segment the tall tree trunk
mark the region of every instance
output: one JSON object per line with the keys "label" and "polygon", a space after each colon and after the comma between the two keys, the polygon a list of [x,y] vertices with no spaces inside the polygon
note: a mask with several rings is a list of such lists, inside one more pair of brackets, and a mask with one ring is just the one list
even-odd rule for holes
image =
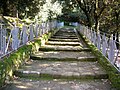
{"label": "tall tree trunk", "polygon": [[115,29],[116,35],[116,45],[118,50],[119,48],[119,30],[118,32],[119,28],[119,12],[116,12],[115,10],[115,14],[116,18],[115,17],[116,21],[115,24],[116,22],[116,31]]}
{"label": "tall tree trunk", "polygon": [[101,33],[99,31],[99,27],[100,23],[98,17],[95,17],[95,30],[97,33],[97,34]]}
{"label": "tall tree trunk", "polygon": [[87,18],[88,23],[88,27],[92,27],[91,18],[90,20],[90,16],[85,10],[84,12]]}
{"label": "tall tree trunk", "polygon": [[116,41],[117,43],[116,44],[118,50],[119,48],[119,33],[117,31],[116,36]]}
{"label": "tall tree trunk", "polygon": [[96,1],[95,4],[94,16],[95,22],[95,29],[98,35],[99,31],[99,17],[100,17],[97,10],[98,8],[98,0],[94,0]]}

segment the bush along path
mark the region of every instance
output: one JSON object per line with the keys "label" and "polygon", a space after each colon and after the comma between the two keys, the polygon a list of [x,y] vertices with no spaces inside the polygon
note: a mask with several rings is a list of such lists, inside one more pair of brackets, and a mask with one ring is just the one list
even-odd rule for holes
{"label": "bush along path", "polygon": [[13,82],[9,84],[4,88],[1,90],[114,90],[108,79],[108,76],[105,70],[101,67],[97,61],[97,58],[93,55],[91,51],[80,37],[78,39],[76,32],[73,30],[75,29],[67,28],[62,28],[53,35],[44,45],[39,48],[39,52],[37,52],[29,57],[31,58],[25,65],[21,67],[16,71],[15,72],[16,77],[17,77]]}

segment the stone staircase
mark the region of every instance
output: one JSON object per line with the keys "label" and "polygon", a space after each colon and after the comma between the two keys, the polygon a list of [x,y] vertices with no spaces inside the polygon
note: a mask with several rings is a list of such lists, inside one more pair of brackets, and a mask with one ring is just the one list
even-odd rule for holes
{"label": "stone staircase", "polygon": [[16,76],[19,77],[18,79],[14,80],[14,82],[6,87],[4,90],[110,90],[113,88],[112,87],[108,79],[108,76],[105,70],[101,67],[97,61],[97,59],[81,38],[78,38],[74,30],[69,28],[63,28],[56,32],[55,35],[50,38],[46,44],[39,49],[39,52],[38,52],[33,55],[30,56],[31,60],[28,61],[25,66],[23,66],[18,70],[15,73]]}

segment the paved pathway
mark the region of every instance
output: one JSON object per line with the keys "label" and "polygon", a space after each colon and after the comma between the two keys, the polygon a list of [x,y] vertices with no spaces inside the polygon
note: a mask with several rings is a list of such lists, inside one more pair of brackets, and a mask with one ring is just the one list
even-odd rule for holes
{"label": "paved pathway", "polygon": [[39,52],[38,52],[33,55],[31,55],[31,60],[27,62],[25,66],[23,66],[18,70],[15,73],[16,76],[19,77],[19,78],[13,81],[14,82],[8,85],[4,88],[1,90],[113,90],[110,83],[108,79],[108,76],[105,70],[101,67],[97,61],[97,58],[93,55],[91,51],[84,42],[81,38],[78,38],[74,30],[66,28],[67,29],[60,29],[55,35],[51,37],[47,43],[39,49]]}

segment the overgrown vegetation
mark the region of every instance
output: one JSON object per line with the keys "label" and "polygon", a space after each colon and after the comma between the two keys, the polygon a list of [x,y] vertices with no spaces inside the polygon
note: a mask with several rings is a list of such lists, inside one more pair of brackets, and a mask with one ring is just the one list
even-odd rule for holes
{"label": "overgrown vegetation", "polygon": [[79,22],[90,27],[91,28],[95,29],[97,31],[101,30],[111,34],[112,33],[118,33],[120,30],[119,31],[120,25],[120,0],[1,0],[0,5],[0,13],[4,16],[10,16],[19,18],[23,20],[24,21],[32,20],[33,22],[37,21],[41,22],[44,21],[58,18],[59,20],[66,21],[75,22]]}
{"label": "overgrown vegetation", "polygon": [[33,41],[28,43],[28,44],[23,46],[16,51],[11,54],[4,57],[3,60],[0,61],[0,87],[4,86],[6,84],[6,80],[7,81],[13,80],[14,76],[13,75],[15,74],[13,74],[15,70],[17,70],[21,65],[26,64],[24,63],[30,59],[30,54],[37,52],[39,49],[39,48],[43,42],[44,40],[44,44],[48,39],[53,33],[54,32],[50,32],[48,33],[43,35],[42,38],[38,38]]}
{"label": "overgrown vegetation", "polygon": [[30,53],[32,48],[31,45],[26,45],[20,48],[16,51],[13,53],[9,55],[11,56],[7,56],[1,61],[0,62],[0,87],[4,85],[6,80],[12,80],[13,78],[13,72],[16,68],[17,70],[19,66],[23,64],[26,60],[28,60]]}
{"label": "overgrown vegetation", "polygon": [[97,56],[98,60],[97,58],[98,61],[101,65],[106,71],[108,75],[108,78],[112,84],[112,86],[116,88],[118,90],[120,89],[120,83],[119,85],[120,81],[120,74],[117,70],[107,59],[102,53],[103,52],[101,52],[96,48],[98,47],[96,47],[83,35],[79,33],[79,35],[83,38],[90,49],[91,49],[95,56]]}

